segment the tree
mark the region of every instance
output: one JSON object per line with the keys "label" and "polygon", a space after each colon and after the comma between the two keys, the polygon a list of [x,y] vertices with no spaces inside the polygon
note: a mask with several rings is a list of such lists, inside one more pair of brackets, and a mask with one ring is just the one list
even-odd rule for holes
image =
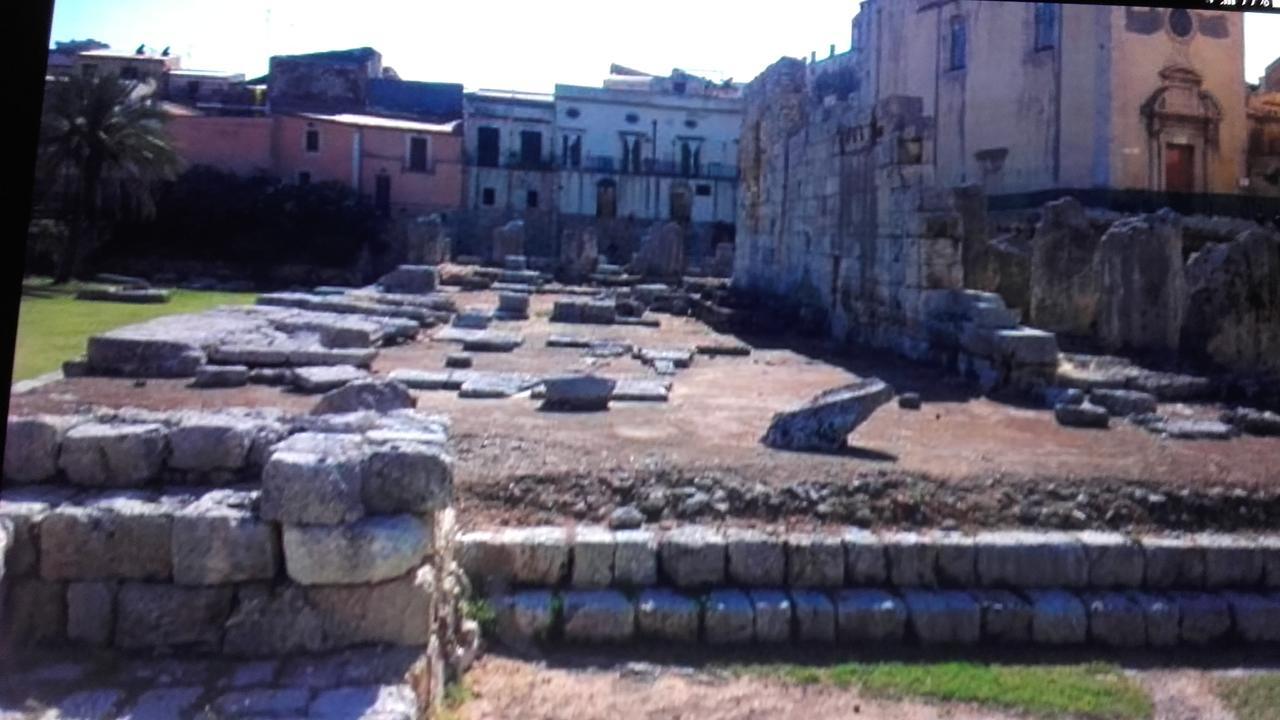
{"label": "tree", "polygon": [[130,210],[146,216],[154,211],[151,192],[154,181],[174,178],[180,163],[164,129],[165,115],[151,102],[149,86],[123,81],[111,73],[98,76],[74,76],[66,80],[52,81],[47,89],[41,131],[39,170],[44,185],[56,188],[62,201],[60,205],[69,227],[67,246],[60,260],[55,282],[66,282],[78,271],[83,248],[96,240],[104,210]]}

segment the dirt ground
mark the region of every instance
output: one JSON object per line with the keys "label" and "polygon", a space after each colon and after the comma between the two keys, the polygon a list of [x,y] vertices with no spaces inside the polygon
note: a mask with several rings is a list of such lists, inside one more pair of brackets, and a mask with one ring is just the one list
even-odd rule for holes
{"label": "dirt ground", "polygon": [[[690,518],[753,522],[957,525],[1131,526],[1265,528],[1280,520],[1280,440],[1246,437],[1225,441],[1167,441],[1118,420],[1108,432],[1059,427],[1049,411],[979,398],[968,384],[881,352],[838,357],[822,346],[760,346],[749,357],[697,357],[692,367],[676,374],[669,404],[615,403],[607,414],[545,414],[527,397],[498,400],[462,400],[452,393],[417,393],[420,408],[453,417],[459,503],[467,522],[554,522],[567,517],[599,519],[620,504],[638,504],[653,520]],[[662,328],[550,324],[547,319],[554,296],[534,296],[532,320],[495,323],[495,329],[523,333],[526,343],[513,354],[476,354],[475,369],[541,374],[588,368],[610,376],[648,376],[653,372],[632,358],[587,361],[580,350],[545,347],[550,334],[617,339],[652,348],[677,348],[738,338],[718,336],[697,320],[660,315]],[[779,452],[758,443],[773,414],[859,376],[878,375],[901,391],[919,391],[925,402],[920,412],[885,406],[851,436],[851,449],[837,455]],[[82,378],[59,381],[13,398],[11,413],[64,411],[88,405],[145,407],[154,409],[274,406],[297,412],[309,411],[317,399],[262,386],[225,390],[189,390],[183,381],[150,381],[138,388],[132,380]],[[438,371],[455,344],[426,340],[382,351],[373,368],[381,374],[400,367]],[[1166,405],[1162,413],[1213,417],[1219,407]],[[497,305],[492,293],[458,293],[458,305]]]}

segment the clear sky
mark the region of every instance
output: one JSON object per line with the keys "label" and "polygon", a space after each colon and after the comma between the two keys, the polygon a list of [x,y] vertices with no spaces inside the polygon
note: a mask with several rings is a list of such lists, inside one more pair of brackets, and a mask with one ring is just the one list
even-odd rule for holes
{"label": "clear sky", "polygon": [[[155,0],[56,0],[52,36],[54,40],[97,38],[117,49],[132,49],[142,43],[159,49],[169,45],[187,68],[227,70],[253,76],[265,74],[269,56],[372,45],[404,79],[460,82],[470,89],[491,88],[549,92],[555,83],[597,85],[612,61],[656,74],[676,67],[718,78],[748,81],[781,56],[825,55],[833,42],[841,52],[848,48],[856,0],[653,0],[623,3],[615,0]],[[1246,20],[1246,79],[1255,83],[1268,63],[1280,55],[1280,15],[1249,14]]]}

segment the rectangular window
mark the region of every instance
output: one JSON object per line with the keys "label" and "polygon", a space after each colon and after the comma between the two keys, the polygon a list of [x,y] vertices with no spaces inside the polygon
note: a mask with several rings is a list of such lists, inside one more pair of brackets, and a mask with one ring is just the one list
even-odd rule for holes
{"label": "rectangular window", "polygon": [[966,23],[963,16],[953,16],[950,22],[950,70],[959,70],[966,68],[967,48]]}
{"label": "rectangular window", "polygon": [[409,141],[409,146],[408,169],[412,172],[426,172],[428,168],[428,142],[426,137],[411,137]]}
{"label": "rectangular window", "polygon": [[1052,3],[1036,3],[1035,8],[1035,50],[1045,50],[1054,48],[1056,44],[1057,26],[1057,6]]}
{"label": "rectangular window", "polygon": [[482,189],[482,204],[485,206],[493,206],[496,202],[496,194],[494,188],[487,188]]}
{"label": "rectangular window", "polygon": [[535,131],[521,131],[521,141],[520,160],[522,165],[527,166],[536,166],[540,163],[542,154],[542,136],[541,132]]}
{"label": "rectangular window", "polygon": [[535,190],[528,190],[526,199],[528,209],[535,209],[539,207],[539,193]]}
{"label": "rectangular window", "polygon": [[483,126],[478,128],[478,141],[477,164],[484,167],[498,167],[500,154],[500,140],[499,129],[492,127]]}
{"label": "rectangular window", "polygon": [[712,195],[712,186],[708,184],[700,184],[696,186],[696,192],[695,190],[697,196],[708,197]]}
{"label": "rectangular window", "polygon": [[320,149],[320,132],[316,129],[313,128],[306,131],[305,140],[305,150],[309,153],[318,153]]}
{"label": "rectangular window", "polygon": [[307,171],[302,171],[298,173],[298,185],[302,186],[306,186],[310,184],[312,179],[311,173]]}

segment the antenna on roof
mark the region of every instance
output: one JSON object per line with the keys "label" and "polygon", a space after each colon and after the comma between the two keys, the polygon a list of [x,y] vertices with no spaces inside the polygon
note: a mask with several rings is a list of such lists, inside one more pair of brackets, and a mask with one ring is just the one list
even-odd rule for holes
{"label": "antenna on roof", "polygon": [[144,55],[146,51],[145,43],[139,45],[135,51],[135,55]]}
{"label": "antenna on roof", "polygon": [[162,57],[168,57],[170,56],[171,48],[170,46],[166,46],[161,53]]}

